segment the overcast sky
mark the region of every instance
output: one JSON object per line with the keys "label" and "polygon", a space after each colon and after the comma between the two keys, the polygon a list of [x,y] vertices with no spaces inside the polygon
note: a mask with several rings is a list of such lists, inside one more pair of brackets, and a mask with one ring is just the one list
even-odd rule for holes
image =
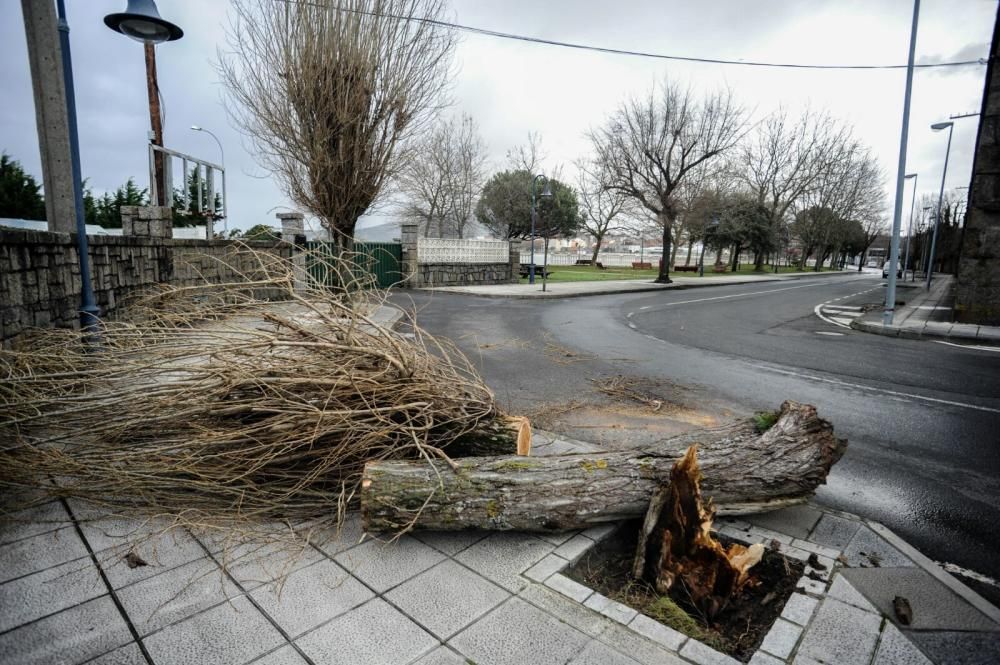
{"label": "overcast sky", "polygon": [[[890,177],[887,186],[892,194],[898,154],[905,71],[817,71],[692,64],[597,53],[466,34],[456,52],[458,68],[451,112],[471,114],[479,123],[495,167],[502,167],[504,152],[533,132],[541,133],[549,169],[587,154],[585,134],[628,95],[642,93],[665,74],[689,84],[696,90],[728,86],[757,119],[778,107],[823,109],[854,125],[857,135],[871,147]],[[454,0],[453,15],[458,23],[550,39],[685,56],[823,64],[900,64],[906,61],[912,4],[904,0],[764,0],[748,4],[745,0],[568,0],[491,2]],[[159,0],[160,14],[184,28],[184,39],[157,47],[159,81],[166,108],[165,145],[215,161],[219,150],[210,136],[187,129],[194,123],[216,132],[225,147],[232,226],[246,228],[258,223],[275,224],[274,212],[295,207],[255,163],[240,134],[229,125],[213,62],[224,39],[228,3],[223,0]],[[83,172],[96,192],[115,189],[130,176],[147,186],[146,136],[149,125],[142,46],[104,27],[102,16],[124,9],[125,0],[67,0],[74,64]],[[920,173],[918,193],[937,193],[947,136],[929,130],[929,125],[955,114],[980,111],[985,65],[915,72],[907,170]],[[42,181],[29,70],[19,1],[0,0],[0,148],[13,156]],[[986,56],[997,8],[995,0],[926,0],[922,3],[917,46],[918,62],[967,60]],[[969,185],[977,118],[956,121],[946,188]]]}

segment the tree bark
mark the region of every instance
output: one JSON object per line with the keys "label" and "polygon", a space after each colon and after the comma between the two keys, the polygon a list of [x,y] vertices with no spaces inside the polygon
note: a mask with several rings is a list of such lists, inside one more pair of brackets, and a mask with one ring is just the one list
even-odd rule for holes
{"label": "tree bark", "polygon": [[670,257],[672,224],[673,220],[665,213],[661,213],[660,217],[663,225],[661,264],[658,276],[655,282],[668,284],[672,282],[669,275],[670,269]]}
{"label": "tree bark", "polygon": [[603,239],[603,235],[595,238],[595,244],[594,249],[592,255],[591,262],[592,266],[596,266]]}
{"label": "tree bark", "polygon": [[361,498],[363,521],[368,532],[397,531],[405,528],[450,530],[477,529],[553,532],[642,517],[656,488],[669,484],[671,468],[689,446],[697,443],[704,477],[703,492],[711,496],[721,515],[760,512],[806,501],[846,449],[846,441],[835,438],[831,424],[819,418],[813,406],[785,402],[776,423],[760,434],[751,419],[718,428],[693,431],[670,439],[655,450],[543,457],[488,457],[458,458],[454,469],[445,462],[385,461],[368,463],[363,476]]}

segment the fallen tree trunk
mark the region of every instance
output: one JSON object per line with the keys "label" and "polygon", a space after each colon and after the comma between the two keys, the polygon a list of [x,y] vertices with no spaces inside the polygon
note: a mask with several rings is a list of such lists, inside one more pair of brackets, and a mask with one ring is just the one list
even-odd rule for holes
{"label": "fallen tree trunk", "polygon": [[361,504],[364,526],[369,532],[398,531],[405,528],[451,530],[480,529],[548,532],[580,528],[644,516],[655,489],[669,483],[671,468],[689,446],[698,444],[705,496],[711,496],[720,515],[761,512],[806,501],[846,449],[846,440],[837,440],[829,423],[817,417],[815,407],[785,401],[775,424],[761,434],[752,419],[723,427],[695,431],[670,439],[656,450],[542,457],[493,457],[456,459],[454,468],[445,462],[407,461],[382,461],[367,464],[362,479]]}

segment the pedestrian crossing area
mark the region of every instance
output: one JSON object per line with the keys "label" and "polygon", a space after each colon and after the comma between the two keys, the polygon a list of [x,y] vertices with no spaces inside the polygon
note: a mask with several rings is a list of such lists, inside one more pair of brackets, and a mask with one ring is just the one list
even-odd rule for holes
{"label": "pedestrian crossing area", "polygon": [[821,318],[829,322],[842,327],[849,328],[853,320],[861,316],[864,312],[863,308],[859,306],[836,305],[824,304],[819,307],[819,314]]}

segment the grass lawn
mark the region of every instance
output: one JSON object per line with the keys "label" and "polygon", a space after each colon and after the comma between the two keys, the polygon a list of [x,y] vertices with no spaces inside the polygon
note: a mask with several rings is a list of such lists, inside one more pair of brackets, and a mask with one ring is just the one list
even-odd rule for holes
{"label": "grass lawn", "polygon": [[[638,270],[626,267],[610,266],[603,270],[588,266],[549,266],[550,273],[548,280],[552,282],[599,281],[633,279],[642,279],[651,280],[657,278],[658,270]],[[753,265],[743,264],[737,274],[730,271],[722,273],[711,273],[711,266],[706,266],[705,277],[764,274],[773,274],[773,267],[766,265],[764,273],[754,273]],[[672,272],[671,277],[698,277],[698,273],[690,272]],[[798,272],[798,268],[794,266],[790,267],[781,266],[779,273]],[[536,264],[539,271],[536,275],[536,282],[541,281],[540,266]],[[526,283],[528,278],[522,278],[521,282]],[[823,271],[830,271],[828,267]]]}

